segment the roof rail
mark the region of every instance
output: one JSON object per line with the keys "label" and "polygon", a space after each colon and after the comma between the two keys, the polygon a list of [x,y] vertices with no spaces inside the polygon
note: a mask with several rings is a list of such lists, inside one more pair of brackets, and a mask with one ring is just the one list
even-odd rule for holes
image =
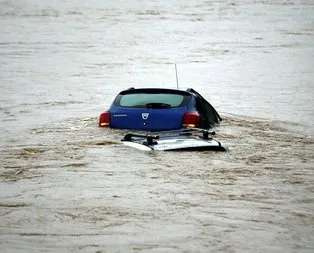
{"label": "roof rail", "polygon": [[201,138],[205,140],[212,139],[211,135],[212,136],[215,135],[215,131],[210,131],[206,129],[196,128],[187,128],[185,129],[180,129],[176,130],[164,131],[157,132],[154,134],[143,134],[131,133],[127,133],[121,141],[132,141],[132,137],[143,138],[147,140],[148,141],[144,143],[147,145],[151,145],[156,144],[155,140],[161,139],[159,138],[162,137],[162,134],[176,134],[180,135],[191,134],[194,132],[202,133]]}
{"label": "roof rail", "polygon": [[133,136],[134,137],[145,138],[147,139],[147,142],[143,144],[150,145],[156,144],[157,143],[153,141],[160,138],[159,137],[158,135],[145,134],[141,134],[129,133],[124,136],[124,138],[120,141],[132,141]]}

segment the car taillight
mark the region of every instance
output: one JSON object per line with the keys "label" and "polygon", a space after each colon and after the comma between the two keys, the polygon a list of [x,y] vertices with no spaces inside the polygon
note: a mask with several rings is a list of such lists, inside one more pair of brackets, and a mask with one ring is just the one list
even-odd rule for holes
{"label": "car taillight", "polygon": [[102,112],[99,118],[99,126],[102,127],[108,127],[110,124],[110,112],[104,112],[103,114]]}
{"label": "car taillight", "polygon": [[200,123],[201,117],[199,114],[195,113],[185,113],[183,117],[183,127],[188,127],[190,128],[199,127]]}

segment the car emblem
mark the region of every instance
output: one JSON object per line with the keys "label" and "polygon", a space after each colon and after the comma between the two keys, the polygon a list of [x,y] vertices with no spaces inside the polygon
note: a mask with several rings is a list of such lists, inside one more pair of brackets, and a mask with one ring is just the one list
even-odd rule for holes
{"label": "car emblem", "polygon": [[142,113],[142,119],[145,120],[149,117],[149,113]]}

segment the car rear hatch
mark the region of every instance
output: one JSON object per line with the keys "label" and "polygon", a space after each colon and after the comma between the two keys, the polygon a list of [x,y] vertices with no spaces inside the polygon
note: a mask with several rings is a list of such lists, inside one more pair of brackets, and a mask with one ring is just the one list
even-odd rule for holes
{"label": "car rear hatch", "polygon": [[162,131],[182,128],[182,121],[184,113],[186,113],[188,109],[187,105],[191,98],[189,93],[182,91],[163,89],[136,89],[132,90],[129,90],[122,92],[118,95],[110,109],[110,126],[114,128],[133,129],[149,131]]}

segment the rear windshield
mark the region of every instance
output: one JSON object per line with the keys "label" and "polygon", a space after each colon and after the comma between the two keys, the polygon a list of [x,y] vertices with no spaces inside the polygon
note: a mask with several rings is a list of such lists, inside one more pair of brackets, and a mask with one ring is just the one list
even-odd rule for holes
{"label": "rear windshield", "polygon": [[134,94],[130,94],[120,95],[118,96],[115,102],[116,105],[124,107],[129,107],[150,108],[166,108],[181,107],[186,105],[187,104],[190,97],[189,95],[178,94],[164,93],[132,93]]}

